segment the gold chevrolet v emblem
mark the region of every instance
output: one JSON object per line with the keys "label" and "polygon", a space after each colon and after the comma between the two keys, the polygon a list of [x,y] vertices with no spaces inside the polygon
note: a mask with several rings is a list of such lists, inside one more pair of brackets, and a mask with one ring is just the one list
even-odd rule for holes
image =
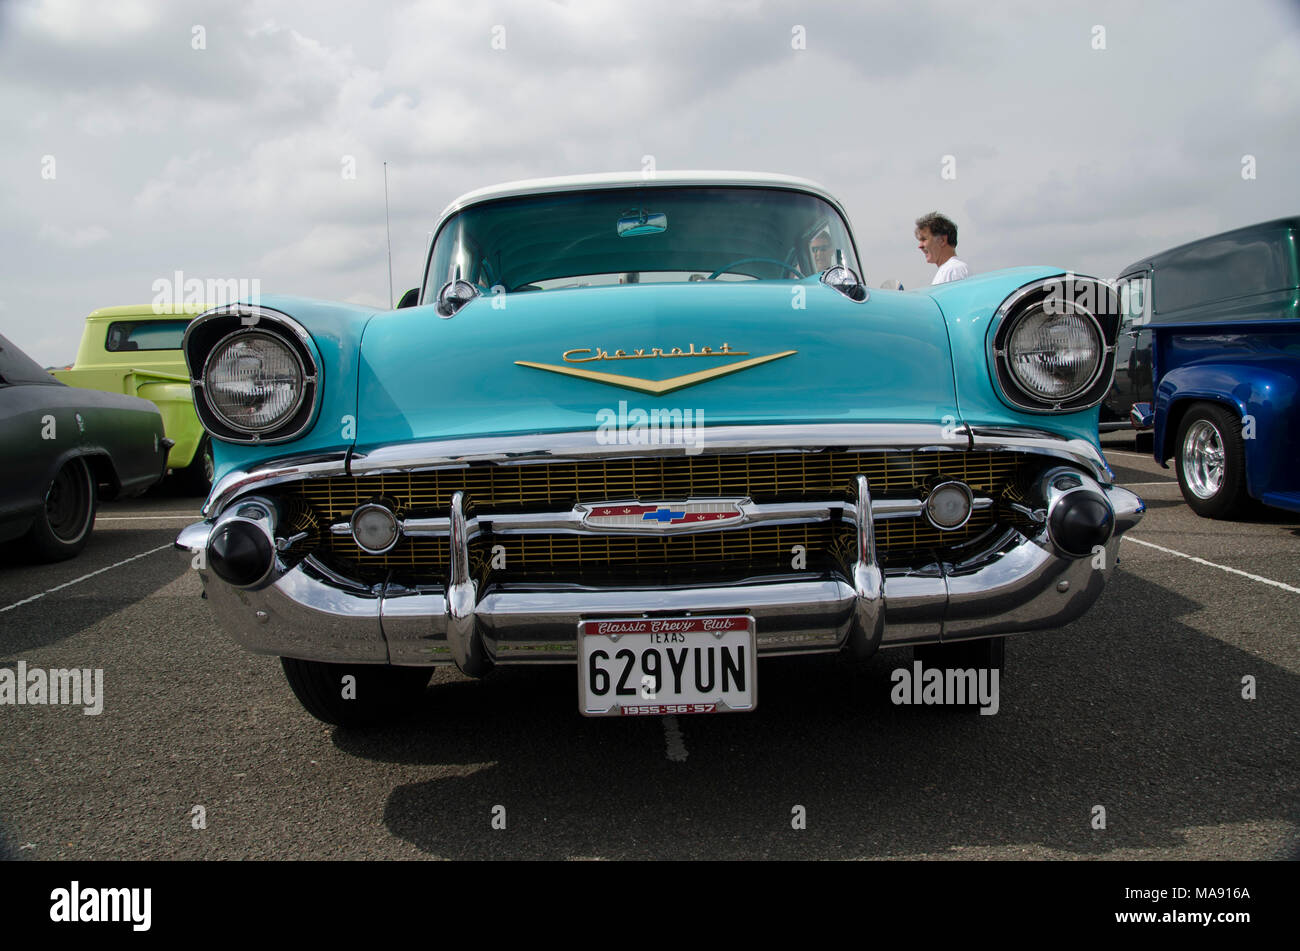
{"label": "gold chevrolet v emblem", "polygon": [[568,366],[559,366],[523,361],[515,361],[516,365],[572,376],[605,384],[639,391],[655,395],[661,395],[792,355],[798,351],[789,350],[681,375],[658,381],[617,374],[589,370]]}

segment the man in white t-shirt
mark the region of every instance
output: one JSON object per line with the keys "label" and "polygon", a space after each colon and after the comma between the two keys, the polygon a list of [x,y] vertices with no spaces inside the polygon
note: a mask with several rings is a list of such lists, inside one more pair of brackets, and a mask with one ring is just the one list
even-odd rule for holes
{"label": "man in white t-shirt", "polygon": [[969,269],[965,263],[956,257],[957,227],[950,219],[934,211],[916,220],[915,236],[927,262],[939,266],[932,285],[959,280],[970,275]]}

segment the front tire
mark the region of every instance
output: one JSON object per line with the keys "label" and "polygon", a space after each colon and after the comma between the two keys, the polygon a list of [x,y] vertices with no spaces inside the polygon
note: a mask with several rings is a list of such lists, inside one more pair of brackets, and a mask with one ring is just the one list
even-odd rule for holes
{"label": "front tire", "polygon": [[953,643],[920,645],[914,647],[914,658],[921,661],[924,667],[934,667],[946,669],[996,669],[1000,672],[1004,670],[1006,637],[998,637]]}
{"label": "front tire", "polygon": [[[1000,682],[1005,662],[1005,636],[943,644],[917,645],[914,649],[914,659],[921,662],[923,669],[937,668],[941,670],[955,669],[964,670],[974,669],[979,679],[981,670],[997,670]],[[953,709],[969,712],[979,711],[981,706],[978,696],[968,696],[964,704],[952,704]]]}
{"label": "front tire", "polygon": [[288,683],[304,708],[313,716],[326,723],[343,727],[373,726],[392,721],[409,712],[424,693],[431,675],[431,668],[327,663],[282,657],[282,666]]}
{"label": "front tire", "polygon": [[189,466],[174,473],[178,486],[186,495],[206,497],[210,491],[215,470],[211,438],[205,434]]}
{"label": "front tire", "polygon": [[79,457],[69,461],[58,471],[46,490],[44,504],[25,537],[23,544],[29,545],[39,561],[58,561],[74,557],[85,547],[93,527],[97,502],[96,481],[85,459]]}
{"label": "front tire", "polygon": [[1245,455],[1240,420],[1225,408],[1214,403],[1197,403],[1188,410],[1179,425],[1175,450],[1177,476],[1184,499],[1192,510],[1204,518],[1227,519],[1240,514],[1249,502],[1246,486]]}

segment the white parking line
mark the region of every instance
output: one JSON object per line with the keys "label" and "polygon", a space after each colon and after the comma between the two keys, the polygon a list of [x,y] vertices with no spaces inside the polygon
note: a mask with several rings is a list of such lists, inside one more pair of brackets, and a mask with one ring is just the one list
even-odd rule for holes
{"label": "white parking line", "polygon": [[663,718],[663,723],[665,734],[668,760],[678,762],[684,762],[688,755],[676,716],[670,715]]}
{"label": "white parking line", "polygon": [[1154,459],[1153,454],[1145,453],[1116,450],[1105,450],[1103,447],[1103,453],[1106,455],[1125,455],[1148,459]]}
{"label": "white parking line", "polygon": [[1161,481],[1146,482],[1130,483],[1118,483],[1121,485],[1126,487],[1131,486],[1145,486],[1168,485],[1175,486],[1179,484],[1174,480],[1165,480]]}
{"label": "white parking line", "polygon": [[97,516],[95,521],[138,520],[184,519],[191,520],[195,520],[203,518],[200,513],[181,515],[167,514],[144,516]]}
{"label": "white parking line", "polygon": [[6,612],[20,606],[37,600],[49,594],[78,583],[112,569],[171,547],[171,542],[158,547],[122,560],[118,562],[59,585],[35,595],[1,608],[0,613]]}
{"label": "white parking line", "polygon": [[1188,559],[1193,562],[1226,571],[1259,582],[1280,588],[1291,593],[1300,594],[1300,588],[1285,583],[1270,579],[1227,566],[1214,563],[1201,558],[1139,539],[1135,538],[1130,535],[1124,535],[1123,540],[1130,541],[1174,555]]}

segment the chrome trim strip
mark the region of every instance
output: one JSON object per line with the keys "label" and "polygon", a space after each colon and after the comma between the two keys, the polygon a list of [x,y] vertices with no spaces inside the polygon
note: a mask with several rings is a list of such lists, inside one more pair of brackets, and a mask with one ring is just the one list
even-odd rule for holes
{"label": "chrome trim strip", "polygon": [[[195,317],[187,326],[183,335],[182,350],[185,350],[193,331],[207,321],[220,317],[241,317],[241,327],[255,328],[260,320],[264,318],[284,324],[285,328],[294,333],[310,352],[314,346],[312,337],[302,325],[286,313],[269,307],[238,302],[207,310]],[[251,318],[253,322],[246,324],[242,323],[243,318]],[[314,373],[319,374],[318,366]]]}
{"label": "chrome trim strip", "polygon": [[1035,430],[1018,430],[1008,427],[971,427],[971,450],[999,452],[1021,452],[1047,456],[1077,465],[1093,478],[1103,484],[1113,483],[1115,476],[1098,448],[1089,440],[1051,435]]}
{"label": "chrome trim strip", "polygon": [[[584,510],[605,505],[582,504],[568,512],[522,513],[477,516],[466,520],[467,537],[471,540],[481,534],[517,534],[568,533],[588,535],[626,534],[654,537],[671,534],[722,531],[761,524],[798,524],[828,521],[836,517],[856,518],[856,503],[829,500],[824,502],[757,504],[747,500],[720,499],[716,500],[692,499],[688,504],[708,501],[733,502],[741,509],[741,516],[733,520],[658,527],[591,526],[584,523]],[[918,518],[924,513],[925,503],[918,499],[872,500],[872,519]],[[399,521],[400,532],[406,537],[436,537],[448,535],[452,521],[447,518],[414,518]],[[335,522],[328,527],[331,535],[352,536],[350,522]],[[973,499],[973,510],[984,510],[994,506],[994,499],[981,496]],[[609,504],[651,504],[647,502],[621,502]]]}
{"label": "chrome trim strip", "polygon": [[725,426],[706,428],[702,447],[608,445],[606,434],[594,430],[512,436],[419,441],[355,451],[350,460],[350,473],[358,476],[415,471],[488,463],[505,465],[585,461],[609,458],[643,458],[685,456],[688,447],[692,456],[778,451],[815,452],[828,448],[852,451],[964,451],[970,447],[966,431],[932,424],[840,424]]}
{"label": "chrome trim strip", "polygon": [[249,470],[234,470],[222,477],[213,487],[201,511],[204,516],[211,517],[225,508],[236,498],[248,492],[292,481],[348,475],[346,451],[290,456],[264,462]]}
{"label": "chrome trim strip", "polygon": [[[206,516],[225,507],[232,499],[249,490],[299,479],[344,475],[365,476],[465,467],[474,462],[507,465],[543,464],[609,458],[645,458],[683,454],[682,447],[603,446],[596,431],[577,432],[416,442],[352,453],[341,451],[267,460],[251,470],[230,472],[217,483],[202,511]],[[807,453],[829,448],[851,451],[1012,451],[1047,455],[1078,465],[1099,481],[1110,483],[1114,477],[1097,447],[1087,440],[1056,435],[1035,428],[1003,427],[948,428],[929,424],[818,424],[809,426],[728,426],[705,430],[710,436],[702,454],[725,454],[773,452]]]}

